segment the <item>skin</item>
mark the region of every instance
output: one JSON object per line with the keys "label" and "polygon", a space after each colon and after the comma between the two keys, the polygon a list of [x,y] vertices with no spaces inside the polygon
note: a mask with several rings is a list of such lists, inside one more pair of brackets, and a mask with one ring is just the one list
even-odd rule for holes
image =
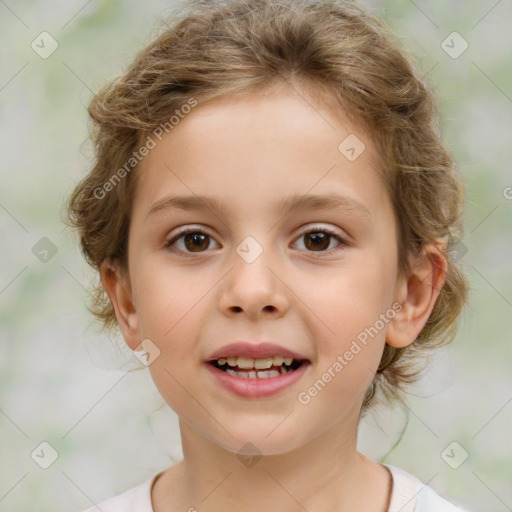
{"label": "skin", "polygon": [[[282,84],[266,92],[200,104],[141,161],[129,235],[127,273],[105,260],[101,278],[111,299],[126,342],[134,350],[147,338],[161,351],[149,368],[156,387],[179,418],[184,460],[160,475],[152,489],[153,510],[248,511],[264,510],[299,511],[386,511],[391,480],[387,469],[356,451],[357,430],[363,396],[378,366],[385,344],[401,348],[413,342],[427,320],[445,279],[446,263],[437,245],[427,245],[412,262],[411,274],[405,277],[398,274],[397,237],[391,201],[378,172],[378,157],[370,136],[344,116]],[[206,368],[204,360],[215,350],[236,340],[270,340],[306,356],[311,363],[300,380],[276,396],[254,400],[238,397],[221,387]],[[297,394],[308,389],[350,346],[359,333],[373,324],[396,303],[403,309],[307,404],[300,403]],[[275,203],[291,195],[327,194],[335,192],[358,202],[368,211],[354,208],[272,211]],[[226,212],[166,209],[147,215],[156,202],[169,195],[209,195],[221,201]],[[182,237],[170,249],[164,245],[181,226],[205,228],[209,236],[199,250]],[[337,148],[349,134],[356,134],[367,147],[355,161],[349,161]],[[254,238],[264,251],[249,265],[235,250],[248,235]],[[236,454],[249,441],[262,456],[252,467],[244,464]],[[311,240],[316,228],[328,228],[344,241],[331,237],[318,249]]]}

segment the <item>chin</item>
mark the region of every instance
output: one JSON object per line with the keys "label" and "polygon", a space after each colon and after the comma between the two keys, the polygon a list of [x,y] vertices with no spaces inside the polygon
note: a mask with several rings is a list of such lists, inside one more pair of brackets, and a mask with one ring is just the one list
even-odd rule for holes
{"label": "chin", "polygon": [[230,429],[230,433],[234,436],[223,435],[221,439],[210,438],[218,446],[239,456],[272,456],[283,455],[299,448],[308,441],[298,436],[296,432],[290,432],[285,429],[279,431],[281,427],[275,427],[279,424],[274,422],[272,426],[266,425],[260,429],[256,429],[253,425],[238,432]]}

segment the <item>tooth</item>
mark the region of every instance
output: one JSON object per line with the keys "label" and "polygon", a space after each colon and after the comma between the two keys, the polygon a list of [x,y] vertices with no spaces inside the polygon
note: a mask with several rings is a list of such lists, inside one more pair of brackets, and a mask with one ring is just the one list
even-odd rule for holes
{"label": "tooth", "polygon": [[284,374],[288,373],[288,370],[283,366],[281,366],[279,372],[280,370],[280,374]]}
{"label": "tooth", "polygon": [[254,368],[259,369],[267,369],[271,367],[273,362],[273,358],[266,358],[264,359],[256,359],[254,362]]}
{"label": "tooth", "polygon": [[262,371],[254,372],[256,371],[246,372],[238,372],[229,368],[225,369],[226,373],[236,377],[250,379],[254,379],[258,378],[262,379],[276,377],[283,373],[287,373],[283,366],[279,371],[272,370],[270,371]]}
{"label": "tooth", "polygon": [[284,364],[288,366],[290,366],[292,364],[293,358],[283,358]]}
{"label": "tooth", "polygon": [[233,357],[228,357],[227,360],[228,365],[233,367],[236,366],[237,366],[237,359],[239,358]]}
{"label": "tooth", "polygon": [[220,358],[222,359],[218,359],[218,361],[217,361],[220,366],[224,365],[225,363],[226,365],[227,359],[225,358]]}
{"label": "tooth", "polygon": [[243,357],[239,357],[237,361],[237,364],[239,368],[244,369],[249,369],[254,368],[254,359],[247,358]]}
{"label": "tooth", "polygon": [[273,359],[273,365],[276,366],[281,366],[283,363],[284,358],[281,356],[274,356]]}

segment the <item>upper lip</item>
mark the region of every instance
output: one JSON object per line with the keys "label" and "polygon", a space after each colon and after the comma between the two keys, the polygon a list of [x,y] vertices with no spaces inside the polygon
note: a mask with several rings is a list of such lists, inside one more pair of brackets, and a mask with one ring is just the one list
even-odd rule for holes
{"label": "upper lip", "polygon": [[208,362],[222,358],[233,357],[246,357],[256,359],[278,356],[289,357],[298,360],[306,360],[307,358],[302,355],[276,344],[269,342],[253,343],[241,341],[226,345],[210,354],[207,359]]}

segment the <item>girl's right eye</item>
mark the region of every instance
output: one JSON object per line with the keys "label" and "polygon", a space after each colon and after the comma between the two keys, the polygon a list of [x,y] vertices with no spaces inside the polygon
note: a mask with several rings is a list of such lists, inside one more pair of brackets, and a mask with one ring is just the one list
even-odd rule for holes
{"label": "girl's right eye", "polygon": [[[180,231],[165,242],[164,247],[181,254],[184,253],[201,253],[208,249],[210,244],[207,239],[214,240],[208,233],[200,228],[188,228]],[[177,250],[173,248],[175,243],[177,247]],[[176,242],[182,242],[181,244],[176,244]]]}

